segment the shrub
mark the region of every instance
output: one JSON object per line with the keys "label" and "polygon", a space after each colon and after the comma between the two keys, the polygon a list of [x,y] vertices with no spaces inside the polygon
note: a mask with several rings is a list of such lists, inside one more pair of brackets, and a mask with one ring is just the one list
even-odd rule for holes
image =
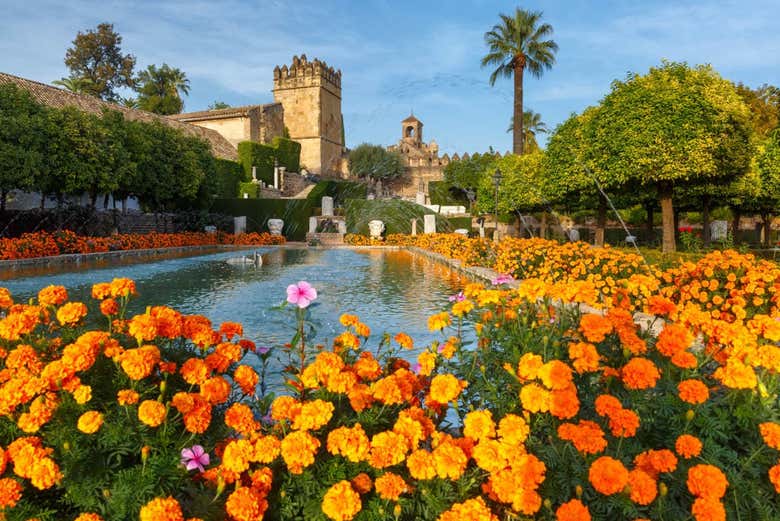
{"label": "shrub", "polygon": [[214,184],[215,191],[214,196],[220,198],[225,198],[234,197],[239,191],[239,185],[243,180],[243,170],[241,164],[235,161],[220,159],[215,160],[216,179]]}
{"label": "shrub", "polygon": [[288,138],[276,137],[272,140],[272,145],[277,151],[277,157],[279,164],[285,167],[290,172],[300,172],[300,162],[301,144]]}
{"label": "shrub", "polygon": [[252,181],[252,166],[256,167],[256,178],[268,184],[273,184],[273,178],[274,158],[277,151],[273,146],[251,141],[246,141],[239,143],[238,148],[239,162],[242,166],[244,171],[244,181]]}
{"label": "shrub", "polygon": [[402,175],[404,171],[404,166],[400,155],[394,152],[390,152],[380,145],[375,145],[364,143],[351,150],[349,156],[349,168],[351,175],[362,178],[383,179],[393,179]]}

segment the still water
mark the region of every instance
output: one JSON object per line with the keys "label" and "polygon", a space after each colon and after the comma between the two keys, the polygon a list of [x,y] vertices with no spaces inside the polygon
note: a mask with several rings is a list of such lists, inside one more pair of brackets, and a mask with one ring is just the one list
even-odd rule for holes
{"label": "still water", "polygon": [[185,314],[203,314],[217,327],[223,320],[243,323],[245,336],[261,346],[275,346],[290,341],[294,333],[294,324],[281,311],[270,309],[286,300],[286,286],[305,279],[318,290],[318,298],[311,314],[319,323],[314,340],[326,344],[343,331],[338,319],[342,313],[356,314],[372,329],[372,338],[368,344],[375,347],[383,333],[407,332],[420,347],[442,338],[441,333],[430,333],[427,328],[427,317],[442,310],[449,304],[448,297],[456,293],[469,281],[465,276],[429,259],[405,251],[332,249],[259,248],[263,259],[262,266],[235,264],[231,260],[252,253],[248,250],[216,253],[194,257],[158,259],[148,262],[117,260],[76,266],[35,268],[40,271],[0,272],[0,286],[8,287],[18,302],[33,297],[40,288],[52,284],[64,285],[68,290],[71,300],[80,300],[88,304],[93,314],[97,314],[97,303],[90,298],[91,286],[97,282],[109,281],[115,277],[129,277],[136,281],[138,296],[130,305],[130,314],[142,313],[147,306],[165,304]]}

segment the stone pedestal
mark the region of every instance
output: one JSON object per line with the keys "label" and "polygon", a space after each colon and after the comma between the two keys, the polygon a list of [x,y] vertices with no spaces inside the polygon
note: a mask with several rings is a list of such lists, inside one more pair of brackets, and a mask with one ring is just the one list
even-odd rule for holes
{"label": "stone pedestal", "polygon": [[416,219],[411,219],[411,234],[412,236],[416,236],[417,234],[417,219],[415,218]]}
{"label": "stone pedestal", "polygon": [[469,233],[469,231],[465,229],[461,228],[454,230],[454,233],[457,234],[461,235],[465,237],[468,237]]}
{"label": "stone pedestal", "polygon": [[370,237],[376,239],[380,238],[385,229],[385,226],[382,220],[373,220],[368,222]]}
{"label": "stone pedestal", "polygon": [[238,217],[234,217],[234,235],[238,235],[242,234],[246,232],[246,216],[240,216]]}
{"label": "stone pedestal", "polygon": [[309,222],[308,233],[312,234],[317,232],[318,222],[318,218],[315,216],[311,216],[313,217],[309,217]]}
{"label": "stone pedestal", "polygon": [[323,217],[332,216],[334,215],[334,202],[332,197],[326,196],[322,198],[321,204],[321,208],[322,212],[321,213]]}
{"label": "stone pedestal", "polygon": [[341,220],[337,222],[338,226],[338,232],[343,235],[347,233],[347,229],[346,222],[342,220]]}
{"label": "stone pedestal", "polygon": [[266,222],[270,233],[277,236],[282,235],[282,233],[284,222],[282,219],[270,219]]}
{"label": "stone pedestal", "polygon": [[431,234],[436,233],[436,218],[435,214],[425,214],[424,217],[424,234]]}
{"label": "stone pedestal", "polygon": [[426,203],[426,194],[423,192],[417,192],[416,195],[415,202],[420,205],[425,205]]}

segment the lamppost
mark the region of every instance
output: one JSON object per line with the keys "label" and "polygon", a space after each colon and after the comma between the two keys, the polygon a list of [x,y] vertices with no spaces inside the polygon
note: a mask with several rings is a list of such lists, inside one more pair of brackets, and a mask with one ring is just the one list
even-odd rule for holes
{"label": "lamppost", "polygon": [[492,176],[492,180],[495,188],[495,196],[494,219],[495,225],[494,240],[498,241],[498,201],[499,187],[503,177],[499,168],[496,168],[495,172]]}

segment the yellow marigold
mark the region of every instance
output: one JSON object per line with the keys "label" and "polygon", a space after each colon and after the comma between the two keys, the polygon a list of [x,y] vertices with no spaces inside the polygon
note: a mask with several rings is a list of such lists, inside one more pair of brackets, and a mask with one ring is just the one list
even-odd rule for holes
{"label": "yellow marigold", "polygon": [[253,461],[266,464],[271,463],[276,459],[280,452],[281,443],[275,436],[261,436],[254,441],[254,453],[252,459]]}
{"label": "yellow marigold", "polygon": [[44,457],[33,462],[30,473],[30,479],[33,486],[40,490],[45,490],[50,488],[61,481],[62,475],[56,463],[50,457]]}
{"label": "yellow marigold", "polygon": [[82,405],[90,401],[92,397],[92,388],[87,385],[81,385],[74,391],[73,395],[74,399],[77,403]]}
{"label": "yellow marigold", "polygon": [[124,389],[117,392],[117,400],[119,404],[123,406],[136,404],[139,401],[140,395],[136,392],[130,389]]}
{"label": "yellow marigold", "polygon": [[407,334],[402,332],[395,335],[394,339],[402,348],[407,349],[413,349],[413,339]]}
{"label": "yellow marigold", "polygon": [[184,521],[184,519],[180,504],[175,498],[170,496],[166,498],[155,498],[142,507],[140,511],[140,521]]}
{"label": "yellow marigold", "polygon": [[74,325],[81,321],[81,319],[87,315],[88,311],[87,307],[83,303],[77,302],[69,302],[60,307],[57,311],[56,316],[61,325]]}
{"label": "yellow marigold", "polygon": [[522,380],[533,380],[537,378],[539,371],[544,364],[542,357],[536,354],[530,352],[525,354],[519,359],[517,374]]}
{"label": "yellow marigold", "polygon": [[759,429],[762,437],[767,445],[773,449],[780,450],[780,424],[769,422],[764,422],[759,425]]}
{"label": "yellow marigold", "polygon": [[452,374],[436,375],[431,382],[429,394],[432,400],[439,403],[444,404],[456,399],[460,393],[468,384],[464,381],[460,381]]}
{"label": "yellow marigold", "polygon": [[431,316],[428,319],[428,327],[430,331],[436,331],[441,330],[450,325],[451,321],[449,313],[445,311]]}
{"label": "yellow marigold", "polygon": [[588,509],[579,499],[573,499],[561,505],[556,511],[556,521],[591,521],[592,518]]}
{"label": "yellow marigold", "polygon": [[452,443],[447,442],[439,445],[434,449],[432,454],[437,475],[443,479],[457,480],[464,473],[469,458],[460,447]]}
{"label": "yellow marigold", "polygon": [[424,427],[418,420],[409,415],[399,415],[399,416],[394,425],[392,430],[406,439],[409,447],[413,449],[417,448],[420,442],[427,437]]}
{"label": "yellow marigold", "polygon": [[150,427],[157,427],[164,422],[166,414],[166,409],[165,405],[155,400],[145,400],[140,405],[138,409],[138,419]]}
{"label": "yellow marigold", "polygon": [[628,482],[629,472],[619,460],[606,456],[601,456],[591,464],[589,471],[589,480],[595,490],[605,495],[613,495],[623,490]]}
{"label": "yellow marigold", "polygon": [[331,519],[335,521],[347,521],[353,519],[355,515],[360,512],[362,505],[359,494],[355,491],[349,481],[343,480],[334,485],[325,493],[322,503],[322,511]]}
{"label": "yellow marigold", "polygon": [[678,385],[678,393],[681,400],[694,405],[706,402],[709,397],[709,391],[706,385],[699,380],[694,379],[682,380]]}
{"label": "yellow marigold", "polygon": [[114,278],[109,286],[110,296],[115,298],[120,297],[126,297],[136,294],[136,289],[135,282],[128,278]]}
{"label": "yellow marigold", "polygon": [[660,372],[653,362],[645,358],[639,357],[634,357],[621,370],[621,374],[622,380],[626,388],[633,390],[638,390],[649,389],[655,386],[660,376]]}
{"label": "yellow marigold", "polygon": [[548,389],[560,390],[568,388],[572,383],[572,372],[570,366],[559,360],[552,360],[542,366],[538,371],[537,376]]}
{"label": "yellow marigold", "polygon": [[358,336],[366,338],[370,336],[371,332],[370,327],[364,323],[360,322],[358,322],[355,326],[355,331]]}
{"label": "yellow marigold", "polygon": [[456,302],[452,307],[452,313],[457,317],[461,317],[467,314],[474,309],[474,303],[467,299]]}
{"label": "yellow marigold", "polygon": [[630,491],[630,499],[635,503],[639,505],[648,505],[657,498],[658,491],[658,487],[655,479],[640,469],[635,469],[629,472],[628,483]]}
{"label": "yellow marigold", "polygon": [[304,468],[314,463],[315,455],[320,446],[320,442],[306,431],[294,431],[287,435],[281,442],[281,454],[289,470],[293,474],[301,474]]}
{"label": "yellow marigold", "polygon": [[227,469],[234,472],[239,473],[243,472],[248,469],[250,462],[254,459],[255,449],[251,442],[245,439],[231,440],[225,447],[222,459],[222,466]]}
{"label": "yellow marigold", "polygon": [[499,421],[498,434],[501,440],[505,443],[512,445],[519,445],[525,442],[530,432],[530,428],[527,422],[522,417],[512,414],[508,414]]}
{"label": "yellow marigold", "polygon": [[128,333],[140,344],[144,341],[150,341],[155,339],[158,335],[158,329],[157,327],[158,319],[148,314],[139,314],[141,315],[136,315],[128,322]]}
{"label": "yellow marigold", "polygon": [[701,452],[702,448],[702,442],[697,438],[691,435],[685,434],[678,437],[675,443],[675,449],[678,455],[686,459],[689,459],[693,457],[697,457]]}
{"label": "yellow marigold", "polygon": [[398,464],[403,461],[409,449],[408,440],[400,434],[390,431],[385,431],[375,434],[371,439],[371,447],[368,461],[371,466],[379,469]]}
{"label": "yellow marigold", "polygon": [[0,509],[13,508],[22,497],[23,485],[13,478],[2,478],[0,481]]}
{"label": "yellow marigold", "polygon": [[303,403],[301,407],[301,412],[294,420],[292,424],[292,429],[305,430],[316,430],[327,424],[330,420],[335,409],[334,405],[331,402],[318,399],[312,401]]}
{"label": "yellow marigold", "polygon": [[185,381],[192,385],[199,385],[205,382],[210,377],[210,370],[204,361],[199,358],[192,357],[185,361],[180,367],[179,371]]}
{"label": "yellow marigold", "polygon": [[418,357],[417,361],[419,366],[419,374],[423,376],[429,376],[433,371],[435,367],[436,363],[436,354],[430,351],[423,351]]}
{"label": "yellow marigold", "polygon": [[99,430],[103,423],[103,415],[97,411],[87,411],[80,416],[77,423],[78,430],[86,434],[93,434]]}
{"label": "yellow marigold", "polygon": [[696,521],[726,521],[726,514],[724,506],[717,498],[709,497],[698,497],[694,502],[692,506],[692,513]]}
{"label": "yellow marigold", "polygon": [[9,308],[13,305],[13,301],[11,293],[5,288],[0,287],[0,309],[5,309]]}
{"label": "yellow marigold", "polygon": [[[493,439],[481,439],[473,449],[472,456],[477,465],[481,468],[489,472],[496,472],[505,468],[508,464],[508,459],[502,453],[503,443]],[[518,451],[515,446],[510,449],[514,452]]]}
{"label": "yellow marigold", "polygon": [[490,411],[486,410],[468,412],[464,419],[463,435],[471,438],[477,441],[488,438],[495,438],[496,434],[496,428]]}
{"label": "yellow marigold", "polygon": [[493,513],[485,503],[482,497],[478,497],[461,503],[455,503],[451,508],[440,515],[437,521],[498,521],[498,517]]}
{"label": "yellow marigold", "polygon": [[408,486],[401,476],[390,472],[387,472],[376,479],[374,485],[378,495],[385,500],[397,501],[401,494],[408,492],[409,488]]}
{"label": "yellow marigold", "polygon": [[753,368],[731,357],[724,365],[716,369],[713,376],[725,386],[735,389],[753,389],[757,384],[757,378]]}
{"label": "yellow marigold", "polygon": [[526,384],[520,391],[520,400],[524,409],[532,413],[543,412],[548,412],[550,409],[550,401],[551,399],[550,392],[534,382],[530,384]]}
{"label": "yellow marigold", "polygon": [[122,368],[129,377],[134,380],[139,380],[150,375],[160,361],[160,351],[156,346],[150,345],[145,345],[136,349],[127,349],[121,356],[121,364]]}
{"label": "yellow marigold", "polygon": [[93,299],[99,300],[103,300],[111,295],[110,284],[105,282],[95,283],[92,287],[91,295]]}
{"label": "yellow marigold", "polygon": [[425,450],[420,449],[411,453],[406,460],[406,464],[411,476],[415,479],[420,480],[426,480],[433,479],[437,474],[436,468],[431,453]]}
{"label": "yellow marigold", "polygon": [[261,521],[268,506],[267,499],[259,492],[249,487],[239,487],[229,495],[224,507],[234,521]]}
{"label": "yellow marigold", "polygon": [[349,314],[342,314],[339,319],[342,326],[347,327],[354,326],[359,323],[359,317],[355,315]]}
{"label": "yellow marigold", "polygon": [[62,304],[66,302],[68,298],[68,294],[65,287],[61,286],[50,285],[41,289],[38,294],[38,301],[41,306],[54,306]]}

